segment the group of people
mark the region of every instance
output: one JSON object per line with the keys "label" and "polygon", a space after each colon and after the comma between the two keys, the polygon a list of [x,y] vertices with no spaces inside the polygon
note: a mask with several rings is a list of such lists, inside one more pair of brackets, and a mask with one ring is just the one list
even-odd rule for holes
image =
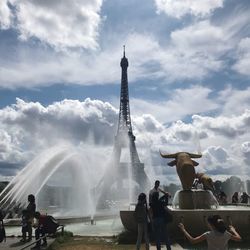
{"label": "group of people", "polygon": [[[57,227],[58,227],[58,224],[55,220],[53,223],[53,217],[48,215],[44,215],[37,211],[36,210],[35,196],[33,194],[29,194],[31,195],[28,195],[28,204],[26,208],[27,209],[22,210],[21,224],[22,228],[22,238],[20,241],[24,243],[26,242],[30,242],[32,239],[32,227],[36,228],[35,229],[35,233],[36,245],[30,249],[40,249],[41,246],[47,246],[46,234],[55,232]],[[41,245],[41,239],[43,239],[43,243]]]}
{"label": "group of people", "polygon": [[[244,204],[248,204],[250,196],[245,192],[242,192],[241,196],[239,192],[234,192],[233,196],[232,194],[231,203],[234,204],[240,203]],[[225,192],[224,191],[220,191],[218,195],[217,194],[217,199],[220,205],[228,204],[228,198]]]}
{"label": "group of people", "polygon": [[[163,239],[166,245],[167,250],[171,250],[171,247],[167,231],[167,227],[166,225],[170,215],[166,209],[168,204],[168,199],[171,197],[170,194],[164,191],[159,188],[161,182],[157,180],[155,183],[154,187],[149,193],[149,209],[147,203],[147,197],[145,193],[141,193],[138,197],[138,202],[135,209],[135,217],[138,227],[138,232],[136,245],[136,249],[138,250],[140,249],[143,233],[145,238],[146,249],[149,250],[149,244],[148,225],[150,225],[153,232],[156,244],[157,250],[161,250],[161,242]],[[159,199],[159,192],[162,192],[164,195]]]}
{"label": "group of people", "polygon": [[237,203],[248,204],[249,199],[250,197],[246,192],[244,192],[240,195],[239,196],[239,192],[235,192],[232,197],[232,203]]}
{"label": "group of people", "polygon": [[[168,199],[172,197],[170,194],[159,188],[160,184],[158,179],[155,183],[154,187],[149,193],[149,202],[147,202],[147,197],[145,193],[141,193],[138,197],[138,201],[135,208],[135,219],[137,223],[137,235],[136,250],[140,249],[143,236],[144,235],[146,250],[149,250],[149,229],[148,225],[151,226],[157,250],[161,250],[161,242],[164,242],[166,244],[167,250],[171,250],[171,246],[167,226],[168,223],[172,221],[172,216],[167,207],[168,203]],[[194,244],[204,241],[207,241],[208,249],[211,250],[215,249],[222,250],[227,249],[228,242],[230,239],[236,241],[240,241],[241,237],[233,226],[231,224],[228,229],[225,223],[222,218],[218,215],[208,216],[207,222],[210,230],[197,237],[192,237],[181,222],[178,226],[183,233],[190,242]],[[160,193],[164,194],[160,197]]]}

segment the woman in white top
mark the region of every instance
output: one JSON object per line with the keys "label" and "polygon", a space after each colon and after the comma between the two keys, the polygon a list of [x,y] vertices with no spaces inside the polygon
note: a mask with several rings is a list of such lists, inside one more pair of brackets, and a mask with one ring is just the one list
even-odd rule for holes
{"label": "woman in white top", "polygon": [[179,227],[184,234],[191,243],[194,244],[201,242],[206,240],[208,245],[208,250],[227,250],[228,248],[228,242],[230,239],[236,241],[241,241],[241,237],[237,232],[233,226],[229,226],[229,230],[227,232],[226,227],[224,222],[219,215],[216,215],[208,217],[208,225],[211,230],[211,231],[206,232],[203,234],[194,238],[187,232],[183,224],[181,223],[180,222]]}

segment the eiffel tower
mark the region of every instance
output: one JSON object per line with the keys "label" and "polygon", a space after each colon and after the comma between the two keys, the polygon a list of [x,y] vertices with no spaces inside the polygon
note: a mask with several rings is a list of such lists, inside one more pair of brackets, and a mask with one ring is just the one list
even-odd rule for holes
{"label": "eiffel tower", "polygon": [[[124,198],[129,198],[129,200],[135,202],[139,193],[143,192],[147,192],[150,184],[149,180],[144,170],[144,163],[141,163],[138,154],[135,143],[136,138],[133,133],[132,128],[130,113],[129,99],[128,78],[127,76],[128,60],[125,55],[125,45],[123,52],[123,57],[121,60],[120,65],[122,69],[121,80],[120,103],[118,126],[117,133],[115,137],[112,161],[109,172],[103,180],[104,182],[102,193],[103,198],[114,200],[121,200]],[[127,158],[129,162],[121,162],[121,157],[123,150],[127,150],[129,152]],[[130,186],[127,191],[122,185],[123,181],[130,179]],[[113,192],[111,188],[114,184],[119,185],[114,189],[118,191]]]}

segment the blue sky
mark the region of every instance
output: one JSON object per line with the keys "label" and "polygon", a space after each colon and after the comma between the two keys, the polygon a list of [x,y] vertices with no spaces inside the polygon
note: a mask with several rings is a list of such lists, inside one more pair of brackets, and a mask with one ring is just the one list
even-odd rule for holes
{"label": "blue sky", "polygon": [[[152,0],[148,1],[126,0],[74,0],[70,1],[52,0],[2,0],[0,4],[0,163],[0,176],[15,175],[20,166],[24,166],[44,150],[61,143],[67,143],[77,146],[88,142],[91,136],[93,145],[100,145],[112,148],[114,134],[116,130],[120,88],[120,61],[122,54],[122,46],[126,44],[126,55],[129,61],[128,72],[131,110],[134,131],[140,156],[147,164],[147,172],[153,168],[157,175],[175,173],[163,166],[157,155],[159,148],[167,151],[184,150],[187,145],[192,145],[192,150],[198,150],[194,142],[199,139],[204,156],[200,163],[200,170],[221,178],[231,174],[248,175],[250,160],[250,70],[250,32],[249,19],[250,3],[246,0]],[[151,153],[151,160],[147,159],[149,149]],[[5,171],[4,163],[10,167]]]}

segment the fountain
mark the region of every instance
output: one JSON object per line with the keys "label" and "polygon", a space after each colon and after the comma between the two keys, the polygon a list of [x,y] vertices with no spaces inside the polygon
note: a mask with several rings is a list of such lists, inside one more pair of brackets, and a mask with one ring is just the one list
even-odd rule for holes
{"label": "fountain", "polygon": [[97,149],[85,148],[84,149],[66,145],[50,148],[34,159],[17,174],[0,195],[0,205],[2,209],[9,210],[14,207],[25,207],[28,194],[33,193],[36,198],[37,210],[51,214],[57,217],[93,217],[96,212],[96,204],[99,198],[98,191],[96,187],[104,173],[105,169],[105,163],[107,166],[107,156],[105,159],[105,153]]}
{"label": "fountain", "polygon": [[[200,158],[202,154],[192,154],[185,152],[179,152],[179,153],[168,155],[161,154],[162,157],[167,158],[173,158],[175,159],[167,164],[170,166],[175,166],[183,188],[175,194],[172,205],[168,207],[173,217],[173,221],[169,224],[169,231],[172,237],[176,239],[182,239],[183,235],[178,228],[178,224],[181,223],[185,224],[188,231],[192,232],[193,235],[199,235],[207,231],[207,217],[216,214],[221,216],[228,225],[233,224],[244,239],[249,239],[250,235],[250,205],[237,204],[219,205],[211,190],[198,189],[193,188],[194,180],[199,176],[203,176],[205,187],[211,186],[212,190],[213,185],[207,185],[212,182],[208,177],[203,174],[201,175],[195,173],[195,167],[199,164],[191,158]],[[127,230],[136,232],[137,226],[134,220],[133,210],[127,211],[121,209],[120,215],[123,225]]]}

